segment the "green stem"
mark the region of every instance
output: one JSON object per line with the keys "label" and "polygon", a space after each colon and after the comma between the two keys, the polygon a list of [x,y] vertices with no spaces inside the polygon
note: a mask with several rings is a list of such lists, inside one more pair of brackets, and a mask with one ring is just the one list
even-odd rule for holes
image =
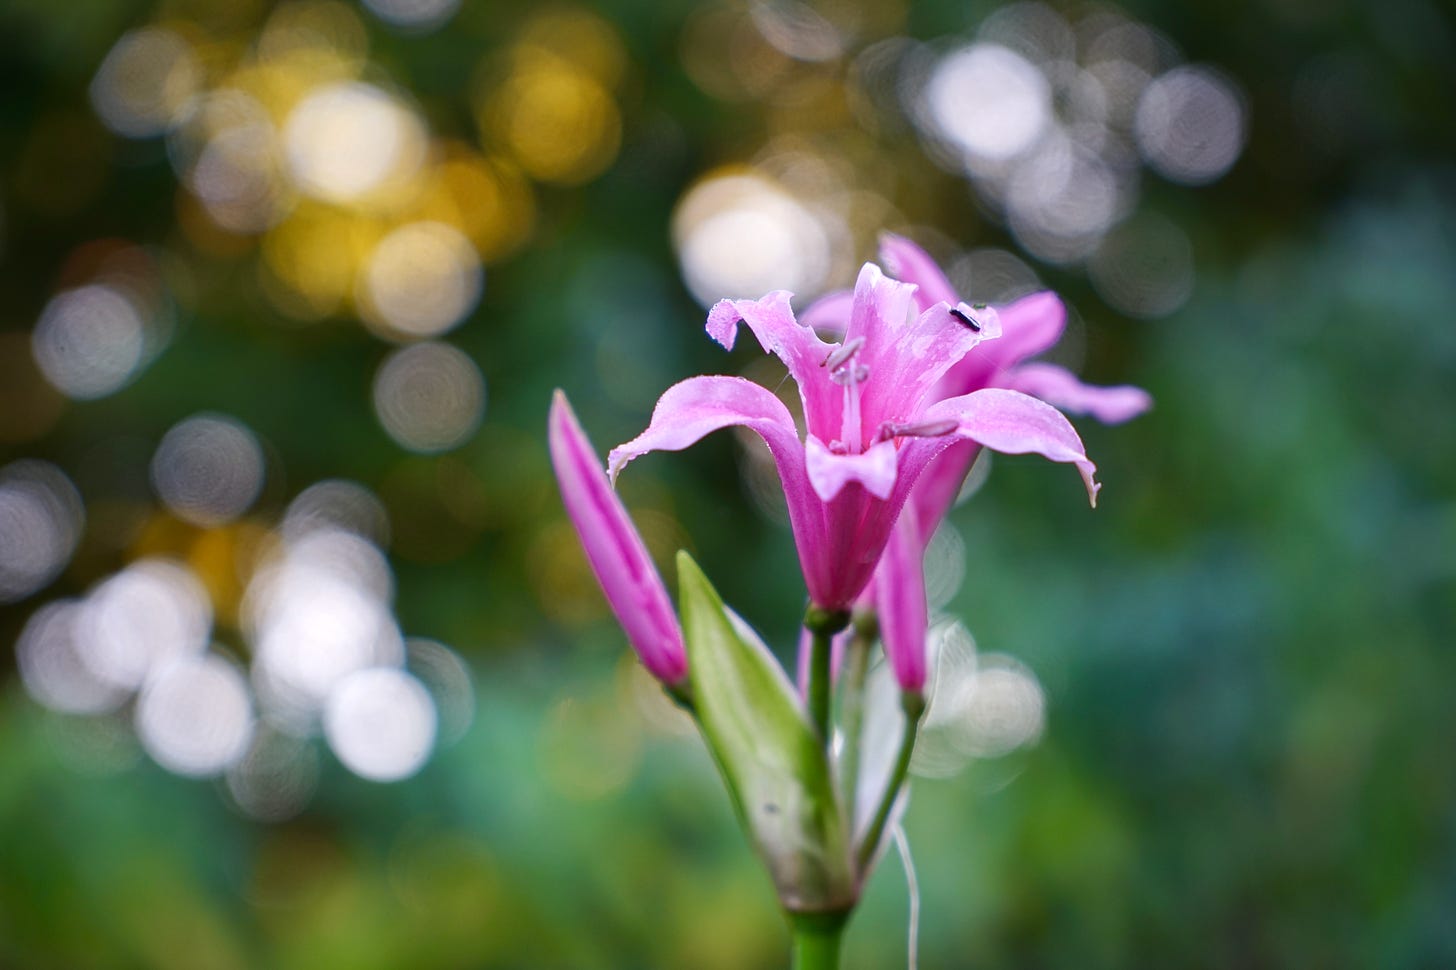
{"label": "green stem", "polygon": [[875,616],[871,613],[854,618],[854,634],[847,648],[841,675],[840,700],[840,724],[845,739],[840,760],[840,777],[842,797],[852,814],[856,799],[856,789],[859,764],[865,688],[870,648],[877,636]]}
{"label": "green stem", "polygon": [[846,611],[828,611],[811,604],[806,613],[804,623],[812,635],[807,696],[810,720],[818,731],[822,742],[827,747],[831,736],[829,730],[832,693],[832,638],[849,624],[850,614]]}
{"label": "green stem", "polygon": [[789,915],[793,939],[792,948],[792,970],[838,970],[843,932],[848,920],[848,911],[832,913],[797,913]]}
{"label": "green stem", "polygon": [[920,721],[926,707],[924,696],[917,692],[906,691],[902,695],[902,706],[905,717],[905,726],[897,760],[874,817],[859,848],[857,859],[857,868],[861,874],[866,871],[876,852],[889,817],[908,772]]}

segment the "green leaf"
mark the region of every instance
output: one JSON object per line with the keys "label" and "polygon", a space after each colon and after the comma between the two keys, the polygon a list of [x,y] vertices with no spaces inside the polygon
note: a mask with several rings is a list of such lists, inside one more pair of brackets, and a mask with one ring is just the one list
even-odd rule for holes
{"label": "green leaf", "polygon": [[678,552],[679,587],[692,693],[699,727],[730,790],[742,824],[767,865],[783,906],[792,912],[841,911],[852,906],[858,893],[851,865],[847,821],[838,797],[825,751],[781,666],[754,632],[724,604],[701,570],[685,552]]}

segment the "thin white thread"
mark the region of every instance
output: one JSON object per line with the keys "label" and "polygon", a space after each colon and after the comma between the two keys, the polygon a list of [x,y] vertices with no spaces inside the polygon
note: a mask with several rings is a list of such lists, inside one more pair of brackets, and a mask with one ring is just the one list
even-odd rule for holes
{"label": "thin white thread", "polygon": [[907,960],[908,970],[917,970],[918,954],[918,931],[920,898],[915,870],[908,842],[902,826],[897,821],[892,832],[906,877],[909,900],[909,910],[907,940]]}

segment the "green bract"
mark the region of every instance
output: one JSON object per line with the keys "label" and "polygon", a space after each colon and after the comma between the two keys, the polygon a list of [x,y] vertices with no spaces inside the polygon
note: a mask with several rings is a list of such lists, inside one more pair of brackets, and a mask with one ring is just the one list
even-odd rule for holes
{"label": "green bract", "polygon": [[849,851],[849,827],[835,787],[823,743],[807,719],[797,695],[776,659],[747,625],[728,609],[690,555],[678,552],[679,592],[693,701],[700,730],[723,775],[743,825],[769,869],[782,904],[791,912],[833,912],[850,909],[858,895]]}

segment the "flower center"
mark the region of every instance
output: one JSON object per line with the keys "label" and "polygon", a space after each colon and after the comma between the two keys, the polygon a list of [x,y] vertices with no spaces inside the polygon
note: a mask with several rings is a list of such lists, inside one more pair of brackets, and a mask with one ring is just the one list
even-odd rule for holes
{"label": "flower center", "polygon": [[844,400],[841,412],[841,433],[839,439],[829,444],[830,450],[836,454],[857,453],[863,450],[862,445],[860,404],[861,386],[868,378],[869,370],[867,366],[855,363],[855,358],[865,345],[865,337],[859,336],[844,343],[829,353],[820,365],[830,369],[830,380],[844,388]]}

